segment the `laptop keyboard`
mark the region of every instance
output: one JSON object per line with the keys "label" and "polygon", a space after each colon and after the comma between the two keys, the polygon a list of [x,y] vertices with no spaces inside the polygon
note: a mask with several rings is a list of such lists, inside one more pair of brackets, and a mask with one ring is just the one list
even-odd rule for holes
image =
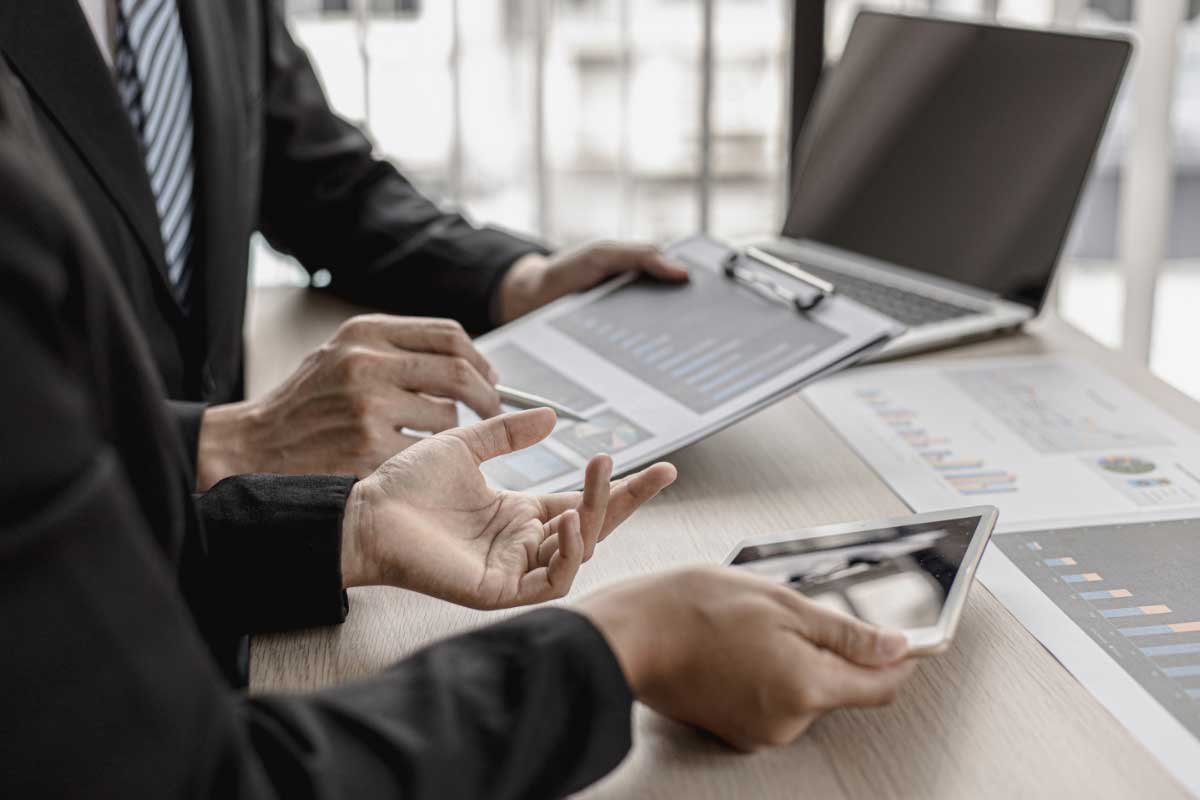
{"label": "laptop keyboard", "polygon": [[835,285],[839,293],[880,312],[910,327],[941,322],[977,313],[977,309],[971,309],[936,300],[895,287],[805,263],[801,266],[805,271],[827,280]]}

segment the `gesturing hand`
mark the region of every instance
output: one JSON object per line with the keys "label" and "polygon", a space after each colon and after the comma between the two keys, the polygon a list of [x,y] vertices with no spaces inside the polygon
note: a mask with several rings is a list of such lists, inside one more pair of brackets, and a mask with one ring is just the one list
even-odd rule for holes
{"label": "gesturing hand", "polygon": [[352,490],[343,530],[343,575],[346,586],[383,584],[402,587],[470,607],[492,609],[536,603],[566,595],[581,564],[616,526],[675,479],[674,467],[661,462],[610,486],[612,460],[601,454],[587,464],[584,491],[540,496],[489,488],[479,467],[483,461],[534,445],[552,432],[556,417],[545,408],[497,417],[430,437],[390,459]]}

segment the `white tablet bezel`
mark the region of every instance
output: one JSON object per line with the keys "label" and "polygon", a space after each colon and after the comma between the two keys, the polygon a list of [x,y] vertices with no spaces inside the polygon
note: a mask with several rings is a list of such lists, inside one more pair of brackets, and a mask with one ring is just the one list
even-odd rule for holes
{"label": "white tablet bezel", "polygon": [[731,567],[733,559],[746,547],[809,538],[842,535],[889,527],[949,521],[977,517],[979,521],[973,533],[936,625],[928,627],[904,630],[912,655],[930,655],[941,652],[947,648],[956,630],[975,573],[998,518],[998,510],[993,506],[976,506],[866,521],[828,525],[744,539],[735,545],[723,563]]}

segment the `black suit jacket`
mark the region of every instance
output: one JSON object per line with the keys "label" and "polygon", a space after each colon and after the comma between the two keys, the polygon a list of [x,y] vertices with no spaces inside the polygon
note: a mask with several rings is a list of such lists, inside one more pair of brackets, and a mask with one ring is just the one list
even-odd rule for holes
{"label": "black suit jacket", "polygon": [[339,619],[343,609],[338,570],[341,518],[350,478],[255,476],[228,479],[193,503],[187,457],[162,399],[163,389],[120,286],[66,181],[36,144],[35,124],[10,75],[0,62],[0,344],[5,360],[0,375],[0,654],[0,797],[539,797],[572,792],[611,769],[628,749],[631,699],[618,664],[602,636],[584,617],[565,610],[543,610],[427,649],[373,680],[308,696],[240,696],[220,676],[236,668],[242,632]]}
{"label": "black suit jacket", "polygon": [[331,112],[308,58],[289,35],[277,0],[177,0],[188,50],[193,89],[196,183],[191,313],[185,316],[170,287],[152,192],[135,134],[77,0],[0,2],[0,49],[34,100],[38,121],[81,199],[125,287],[160,374],[193,455],[203,405],[241,399],[243,388],[243,331],[250,236],[260,230],[275,248],[295,256],[310,272],[325,269],[332,274],[331,290],[349,299],[397,313],[457,318],[473,333],[491,327],[490,303],[500,279],[516,258],[542,248],[495,230],[476,228],[459,215],[443,212],[418,192],[390,163],[376,159],[364,134]]}

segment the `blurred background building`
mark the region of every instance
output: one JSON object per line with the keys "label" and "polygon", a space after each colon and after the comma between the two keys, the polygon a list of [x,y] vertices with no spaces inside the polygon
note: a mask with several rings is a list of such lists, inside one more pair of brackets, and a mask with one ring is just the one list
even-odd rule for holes
{"label": "blurred background building", "polygon": [[[443,203],[464,208],[477,220],[532,234],[557,247],[599,238],[633,238],[661,243],[699,230],[734,239],[778,231],[785,211],[792,0],[286,0],[293,30],[312,55],[336,109],[368,128],[381,154],[396,161],[408,178]],[[857,11],[870,8],[1087,30],[1127,32],[1139,37],[1140,46],[1085,194],[1060,273],[1054,302],[1058,313],[1108,345],[1123,346],[1183,390],[1200,397],[1200,362],[1193,345],[1200,337],[1200,0],[827,0],[826,57],[835,63]],[[254,278],[259,284],[306,282],[304,272],[259,243]]]}

